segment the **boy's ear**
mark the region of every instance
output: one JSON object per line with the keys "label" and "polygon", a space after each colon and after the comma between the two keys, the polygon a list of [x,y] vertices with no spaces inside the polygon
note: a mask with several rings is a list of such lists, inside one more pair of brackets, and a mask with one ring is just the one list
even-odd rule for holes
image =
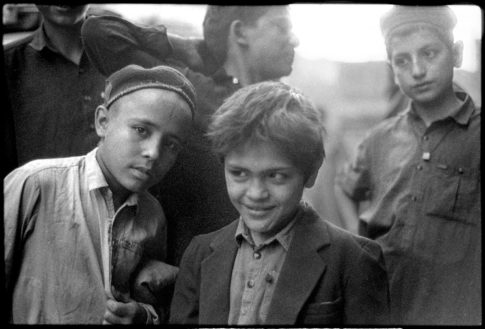
{"label": "boy's ear", "polygon": [[102,140],[106,134],[109,120],[109,116],[108,109],[103,105],[99,105],[101,106],[98,106],[95,112],[95,126],[97,134]]}
{"label": "boy's ear", "polygon": [[236,20],[231,23],[229,33],[230,37],[239,45],[247,45],[247,39],[245,26],[243,22],[239,20]]}
{"label": "boy's ear", "polygon": [[455,42],[452,48],[454,63],[454,67],[458,68],[461,67],[463,58],[463,43],[460,39],[460,41]]}

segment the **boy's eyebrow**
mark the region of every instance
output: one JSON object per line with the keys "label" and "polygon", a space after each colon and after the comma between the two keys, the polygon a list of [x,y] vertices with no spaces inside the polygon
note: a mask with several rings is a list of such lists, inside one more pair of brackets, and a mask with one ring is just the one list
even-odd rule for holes
{"label": "boy's eyebrow", "polygon": [[137,118],[130,118],[127,120],[131,123],[137,123],[152,126],[157,127],[160,125],[158,125],[152,121],[148,120],[149,119]]}
{"label": "boy's eyebrow", "polygon": [[[133,124],[133,123],[137,124],[141,124],[157,128],[161,127],[157,124],[147,119],[135,118],[130,118],[132,119],[128,119],[129,123]],[[174,134],[169,133],[169,134],[166,135],[175,139],[181,143],[184,143],[180,137]]]}
{"label": "boy's eyebrow", "polygon": [[[281,166],[283,167],[278,167],[268,168],[262,171],[264,173],[273,171],[286,170],[291,170],[294,168],[291,166]],[[246,170],[250,171],[249,169],[241,165],[237,164],[232,164],[229,162],[226,163],[226,164],[229,169],[235,169]]]}

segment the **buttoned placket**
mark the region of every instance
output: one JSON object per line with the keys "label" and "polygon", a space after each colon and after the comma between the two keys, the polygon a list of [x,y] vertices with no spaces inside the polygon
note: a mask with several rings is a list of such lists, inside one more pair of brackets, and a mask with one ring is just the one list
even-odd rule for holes
{"label": "buttoned placket", "polygon": [[126,202],[120,206],[118,210],[115,213],[113,198],[111,190],[109,188],[105,188],[102,193],[106,206],[107,212],[106,217],[100,223],[103,227],[100,227],[100,232],[101,232],[104,243],[102,244],[103,248],[103,273],[105,285],[105,291],[112,295],[111,286],[112,272],[113,240],[112,233],[114,224],[118,214],[126,207],[128,206]]}
{"label": "buttoned placket", "polygon": [[253,248],[253,256],[251,261],[249,265],[249,275],[245,284],[243,293],[241,301],[241,305],[240,318],[245,317],[249,313],[252,303],[255,292],[256,278],[261,271],[264,263],[264,254],[263,250],[259,249]]}

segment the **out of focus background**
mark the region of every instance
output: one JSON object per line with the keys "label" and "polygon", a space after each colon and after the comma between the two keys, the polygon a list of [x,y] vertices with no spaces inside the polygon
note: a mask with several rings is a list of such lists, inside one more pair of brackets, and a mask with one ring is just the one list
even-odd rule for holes
{"label": "out of focus background", "polygon": [[[337,211],[333,194],[333,180],[337,172],[354,154],[358,144],[368,130],[385,118],[396,114],[406,106],[407,100],[394,84],[386,59],[385,49],[379,28],[379,17],[390,5],[347,4],[291,4],[290,10],[295,33],[301,42],[296,52],[292,74],[282,80],[300,89],[311,98],[324,115],[327,134],[325,142],[327,157],[320,171],[317,182],[313,188],[305,192],[304,198],[325,218],[344,228]],[[207,5],[135,4],[91,4],[90,13],[96,15],[118,15],[139,24],[150,25],[164,24],[170,32],[184,36],[202,37],[202,23]],[[455,82],[470,94],[477,106],[481,106],[481,58],[482,12],[477,5],[451,5],[458,18],[458,23],[455,29],[455,38],[464,42],[463,66],[455,71]],[[3,8],[3,45],[13,42],[34,30],[39,24],[39,16],[34,4],[5,4]]]}

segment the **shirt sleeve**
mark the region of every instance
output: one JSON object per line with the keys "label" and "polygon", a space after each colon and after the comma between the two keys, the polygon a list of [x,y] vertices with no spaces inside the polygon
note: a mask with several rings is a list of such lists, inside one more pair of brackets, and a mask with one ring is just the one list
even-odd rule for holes
{"label": "shirt sleeve", "polygon": [[111,16],[92,16],[87,18],[82,27],[81,34],[84,47],[89,58],[94,65],[103,75],[107,76],[129,64],[135,64],[145,67],[151,67],[164,64],[165,59],[172,54],[172,47],[168,38],[166,29],[163,25],[157,26],[139,26],[119,17]]}
{"label": "shirt sleeve", "polygon": [[363,201],[369,199],[371,188],[371,182],[369,168],[369,162],[367,140],[364,140],[358,147],[356,157],[350,162],[345,164],[343,168],[337,173],[336,182],[350,198],[356,201]]}
{"label": "shirt sleeve", "polygon": [[40,191],[38,181],[35,176],[30,176],[22,167],[15,170],[4,179],[4,256],[5,264],[6,286],[7,292],[11,293],[17,273],[20,260],[20,252],[24,238],[33,228],[33,219],[37,213],[38,203],[40,199]]}

